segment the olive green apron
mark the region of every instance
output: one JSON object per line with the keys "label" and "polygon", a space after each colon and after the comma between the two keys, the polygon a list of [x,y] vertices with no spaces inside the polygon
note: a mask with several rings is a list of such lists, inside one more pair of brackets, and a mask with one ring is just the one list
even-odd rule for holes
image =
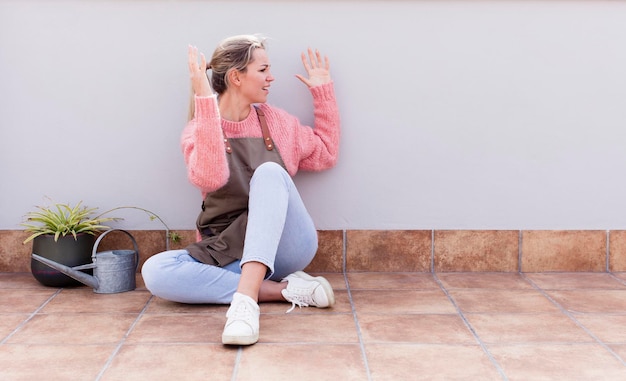
{"label": "olive green apron", "polygon": [[221,267],[242,258],[244,241],[247,222],[250,181],[255,170],[262,164],[266,162],[275,162],[285,168],[283,161],[271,138],[263,112],[255,107],[261,126],[263,138],[242,138],[224,139],[225,143],[230,175],[226,184],[218,190],[207,194],[202,204],[202,210],[199,215],[196,224],[202,240],[190,245],[186,248],[192,257],[201,262]]}

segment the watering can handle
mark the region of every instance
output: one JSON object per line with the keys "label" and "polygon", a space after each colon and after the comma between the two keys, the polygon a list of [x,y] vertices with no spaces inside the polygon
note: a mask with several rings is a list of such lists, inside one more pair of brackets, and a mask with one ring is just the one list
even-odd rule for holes
{"label": "watering can handle", "polygon": [[135,266],[137,269],[139,262],[139,252],[137,243],[133,236],[129,232],[125,230],[119,229],[108,229],[98,237],[94,244],[92,252],[92,262],[96,262],[96,255],[98,246],[101,240],[109,233],[115,231],[119,231],[124,233],[129,236],[133,244],[135,253]]}

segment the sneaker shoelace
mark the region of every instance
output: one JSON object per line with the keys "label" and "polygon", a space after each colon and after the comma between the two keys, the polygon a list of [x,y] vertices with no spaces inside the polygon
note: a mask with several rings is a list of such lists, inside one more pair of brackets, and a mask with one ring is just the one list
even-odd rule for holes
{"label": "sneaker shoelace", "polygon": [[309,295],[304,295],[288,292],[286,296],[285,295],[286,299],[292,303],[292,305],[290,309],[285,312],[289,313],[295,309],[296,305],[300,308],[304,307],[308,307],[313,301],[312,297]]}
{"label": "sneaker shoelace", "polygon": [[245,302],[239,302],[235,308],[228,311],[228,318],[235,320],[240,320],[244,321],[251,326],[252,318],[252,311],[250,310]]}

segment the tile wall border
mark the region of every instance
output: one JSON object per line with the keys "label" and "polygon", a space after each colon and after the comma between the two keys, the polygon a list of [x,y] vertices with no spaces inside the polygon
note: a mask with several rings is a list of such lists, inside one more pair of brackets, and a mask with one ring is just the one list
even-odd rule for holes
{"label": "tile wall border", "polygon": [[[367,271],[392,272],[620,272],[626,271],[626,230],[319,230],[320,243],[318,254],[306,270],[314,272],[363,272]],[[0,272],[30,272],[30,246],[21,243],[29,235],[21,230],[0,230]],[[139,244],[141,264],[152,255],[165,250],[165,232],[158,230],[132,230],[131,232]],[[116,237],[112,237],[102,241],[100,249],[109,250],[127,245],[123,233]],[[170,250],[183,248],[195,239],[195,230],[178,231],[183,241],[171,245]]]}

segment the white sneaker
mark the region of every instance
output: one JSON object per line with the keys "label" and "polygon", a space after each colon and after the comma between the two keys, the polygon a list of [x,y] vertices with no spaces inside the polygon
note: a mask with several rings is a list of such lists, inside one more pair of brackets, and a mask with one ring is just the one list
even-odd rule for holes
{"label": "white sneaker", "polygon": [[320,276],[316,277],[311,276],[302,271],[297,271],[284,278],[281,282],[288,282],[287,287],[282,292],[283,297],[288,301],[292,303],[292,307],[286,313],[292,312],[296,305],[303,307],[311,306],[321,308],[331,307],[335,302],[334,294],[330,283],[324,278]]}
{"label": "white sneaker", "polygon": [[250,345],[256,343],[259,338],[259,321],[260,309],[258,305],[253,299],[246,295],[239,293],[234,293],[232,301],[226,315],[227,319],[222,336],[222,343],[228,345]]}

